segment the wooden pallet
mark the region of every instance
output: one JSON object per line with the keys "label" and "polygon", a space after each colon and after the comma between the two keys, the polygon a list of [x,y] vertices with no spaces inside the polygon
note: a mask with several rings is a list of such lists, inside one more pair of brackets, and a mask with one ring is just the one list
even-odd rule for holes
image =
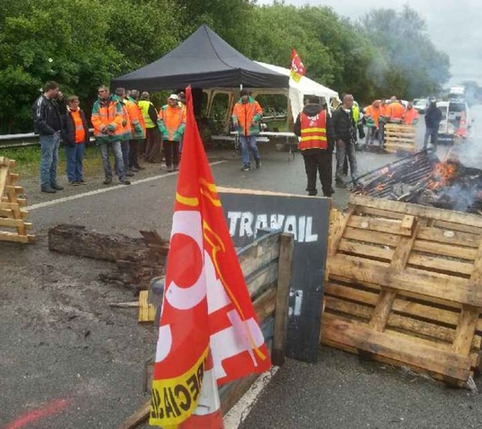
{"label": "wooden pallet", "polygon": [[4,157],[0,157],[0,241],[5,241],[25,243],[30,243],[35,241],[35,236],[26,232],[32,227],[31,223],[26,223],[24,220],[28,212],[20,207],[26,206],[26,201],[23,197],[24,191],[22,187],[15,185],[19,177],[18,174],[12,173],[11,169],[15,166],[15,161]]}
{"label": "wooden pallet", "polygon": [[334,221],[331,230],[325,289],[325,310],[322,320],[322,343],[396,365],[406,365],[417,371],[424,371],[450,384],[464,385],[479,365],[482,333],[482,217],[474,215],[367,197],[351,196],[349,207],[346,213]]}
{"label": "wooden pallet", "polygon": [[416,140],[415,127],[412,125],[408,125],[387,123],[384,128],[385,140],[385,151],[391,153],[399,152],[410,153],[414,153],[416,150]]}
{"label": "wooden pallet", "polygon": [[[280,366],[284,363],[288,320],[289,296],[294,240],[292,234],[282,234],[278,232],[272,232],[259,238],[249,245],[239,250],[238,256],[253,304],[256,313],[267,345],[271,353],[272,364]],[[233,405],[237,402],[256,380],[260,374],[253,374],[241,379],[223,385],[219,390],[222,411],[225,415]],[[133,429],[148,418],[150,407],[150,401],[148,401],[120,425],[120,429]],[[150,306],[145,295],[141,295],[147,291],[142,291],[139,299],[140,312],[142,307]]]}

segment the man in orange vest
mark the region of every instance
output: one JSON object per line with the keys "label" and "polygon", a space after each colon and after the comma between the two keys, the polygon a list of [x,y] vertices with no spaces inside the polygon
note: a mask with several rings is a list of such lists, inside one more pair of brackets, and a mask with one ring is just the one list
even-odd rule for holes
{"label": "man in orange vest", "polygon": [[257,168],[261,167],[259,152],[257,147],[256,136],[260,131],[259,126],[259,122],[262,116],[262,109],[258,102],[251,97],[246,89],[240,91],[240,97],[234,107],[232,115],[233,126],[239,133],[239,137],[241,145],[243,166],[242,171],[248,171],[251,169],[250,158],[248,147],[250,148],[253,154]]}
{"label": "man in orange vest", "polygon": [[366,121],[366,124],[368,128],[367,137],[367,143],[368,145],[372,144],[374,139],[377,138],[378,134],[380,118],[380,106],[381,100],[375,100],[372,104],[366,107],[364,116]]}
{"label": "man in orange vest", "polygon": [[126,170],[122,154],[121,141],[124,135],[125,129],[122,123],[124,119],[122,107],[117,98],[111,95],[108,87],[103,85],[98,88],[98,99],[93,103],[91,121],[94,128],[94,135],[96,139],[96,144],[100,146],[103,166],[105,175],[105,179],[103,183],[107,185],[112,183],[112,171],[108,155],[109,149],[113,152],[115,160],[115,170],[119,178],[120,183],[130,186],[130,181],[126,179]]}
{"label": "man in orange vest", "polygon": [[76,185],[85,184],[83,176],[83,161],[86,145],[89,141],[89,129],[87,120],[83,111],[79,106],[79,98],[75,95],[68,97],[68,104],[66,114],[62,116],[62,121],[61,136],[64,143],[66,158],[66,172],[68,179],[70,185]]}
{"label": "man in orange vest", "polygon": [[332,167],[333,135],[331,127],[331,119],[327,117],[326,111],[318,103],[318,98],[314,96],[309,96],[308,103],[304,107],[302,112],[297,117],[294,128],[294,133],[300,137],[298,147],[303,156],[308,185],[307,187],[308,195],[313,196],[317,195],[316,181],[318,172],[324,196],[331,197],[334,193],[332,186]]}
{"label": "man in orange vest", "polygon": [[418,110],[414,109],[412,103],[408,103],[406,112],[405,113],[403,117],[403,124],[408,125],[416,125],[418,121],[419,115]]}
{"label": "man in orange vest", "polygon": [[185,106],[179,103],[179,98],[177,94],[171,94],[168,99],[168,104],[165,105],[160,109],[157,123],[162,136],[167,170],[170,172],[178,169],[179,159],[179,146],[184,132],[186,120],[186,110]]}
{"label": "man in orange vest", "polygon": [[399,102],[395,96],[391,97],[390,109],[390,113],[389,122],[392,123],[398,123],[398,124],[402,123],[404,114],[405,114],[405,109],[403,105]]}

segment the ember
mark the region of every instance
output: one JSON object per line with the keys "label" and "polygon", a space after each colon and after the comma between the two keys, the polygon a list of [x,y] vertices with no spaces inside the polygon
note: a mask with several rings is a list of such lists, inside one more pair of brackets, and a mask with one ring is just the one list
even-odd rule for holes
{"label": "ember", "polygon": [[473,213],[482,214],[482,170],[465,167],[454,154],[442,163],[434,153],[424,150],[360,176],[351,190],[355,194],[367,195],[392,200],[404,201],[437,207]]}

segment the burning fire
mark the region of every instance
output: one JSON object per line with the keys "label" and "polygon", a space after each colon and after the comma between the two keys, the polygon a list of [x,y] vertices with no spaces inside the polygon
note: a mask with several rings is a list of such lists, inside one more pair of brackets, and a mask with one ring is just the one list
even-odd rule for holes
{"label": "burning fire", "polygon": [[457,164],[449,161],[445,162],[440,162],[436,164],[431,174],[431,179],[427,186],[430,189],[434,189],[447,186],[455,176],[457,172]]}

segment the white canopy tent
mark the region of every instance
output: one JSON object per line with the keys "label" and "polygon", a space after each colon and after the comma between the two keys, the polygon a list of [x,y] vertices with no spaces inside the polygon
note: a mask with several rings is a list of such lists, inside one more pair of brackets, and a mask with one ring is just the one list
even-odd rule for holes
{"label": "white canopy tent", "polygon": [[[334,103],[336,105],[340,103],[339,96],[337,92],[314,81],[304,75],[298,83],[290,77],[288,89],[282,88],[254,88],[246,87],[255,97],[261,94],[281,94],[286,96],[288,100],[288,115],[292,115],[288,119],[290,123],[294,123],[298,115],[302,111],[304,104],[304,96],[311,95],[324,98],[330,108]],[[228,97],[228,104],[226,114],[224,120],[227,126],[236,98],[239,93],[240,88],[212,88],[203,90],[207,95],[207,108],[208,116],[210,115],[214,98],[218,94],[226,94]],[[259,65],[287,76],[291,76],[289,69],[274,65],[255,61]]]}

